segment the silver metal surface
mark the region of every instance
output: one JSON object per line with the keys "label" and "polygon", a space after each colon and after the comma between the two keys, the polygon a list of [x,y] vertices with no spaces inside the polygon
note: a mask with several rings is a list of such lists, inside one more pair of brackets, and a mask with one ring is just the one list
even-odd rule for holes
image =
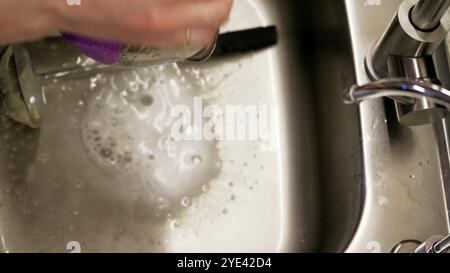
{"label": "silver metal surface", "polygon": [[435,254],[450,253],[450,235],[445,237],[440,235],[436,235],[423,242],[415,240],[405,240],[396,245],[393,249],[391,253],[412,253],[431,254]]}
{"label": "silver metal surface", "polygon": [[420,0],[411,11],[411,20],[414,25],[418,28],[424,31],[431,31],[435,29],[439,26],[442,18],[449,8],[450,6],[450,0],[435,0],[431,1],[427,0]]}
{"label": "silver metal surface", "polygon": [[448,236],[442,239],[433,245],[432,252],[435,253],[445,253],[449,251],[450,251],[450,235],[448,235]]}
{"label": "silver metal surface", "polygon": [[388,79],[376,81],[362,86],[356,85],[352,86],[344,95],[344,102],[349,104],[358,103],[366,100],[386,97],[390,97],[396,101],[396,108],[398,120],[402,125],[409,126],[417,126],[439,122],[450,115],[450,92],[438,85],[433,84],[429,82],[400,78],[398,79]]}
{"label": "silver metal surface", "polygon": [[[148,47],[141,47],[129,45],[124,46],[121,56],[119,60],[119,64],[129,66],[143,66],[158,65],[167,63],[184,61],[199,62],[206,61],[213,53],[215,48],[218,35],[217,33],[213,41],[201,48],[198,48],[187,45],[179,49],[163,49]],[[191,37],[187,37],[188,41]],[[188,36],[190,36],[190,31],[189,31]]]}
{"label": "silver metal surface", "polygon": [[415,240],[404,240],[395,246],[391,252],[392,253],[398,254],[399,253],[411,253],[415,248],[419,247],[422,243],[422,242]]}
{"label": "silver metal surface", "polygon": [[[360,112],[364,168],[363,172],[365,193],[363,211],[356,233],[346,251],[351,252],[390,252],[400,242],[413,239],[422,242],[428,239],[431,234],[448,234],[449,229],[448,192],[449,188],[448,171],[448,155],[447,120],[433,124],[415,127],[405,127],[396,122],[395,106],[390,100],[376,99],[361,103],[359,108]],[[364,60],[367,53],[374,43],[385,31],[390,21],[398,10],[402,1],[383,1],[382,5],[367,5],[366,1],[346,0],[346,6],[350,29],[358,85],[368,84],[371,80],[365,69]],[[446,58],[440,58],[436,65],[442,69],[448,67]],[[440,79],[444,82],[444,87],[448,88],[448,74],[442,73]],[[407,47],[407,43],[401,42]]]}
{"label": "silver metal surface", "polygon": [[426,254],[432,254],[432,253],[436,254],[433,250],[435,244],[442,240],[443,236],[439,235],[436,235],[429,238],[412,251],[411,252],[411,253]]}
{"label": "silver metal surface", "polygon": [[[397,78],[416,79],[428,81],[435,83],[439,83],[435,70],[432,55],[438,50],[445,38],[449,30],[447,22],[450,1],[413,1],[405,0],[401,4],[397,13],[392,20],[386,31],[379,40],[371,49],[366,57],[366,69],[372,79],[399,77]],[[423,125],[430,122],[438,121],[444,117],[442,110],[437,108],[433,103],[425,98],[418,98],[404,107],[404,97],[396,98],[397,117],[402,124],[410,126],[416,126]]]}
{"label": "silver metal surface", "polygon": [[[108,119],[107,113],[101,112],[107,102],[121,103],[121,92],[136,88],[134,79],[152,83],[159,78],[170,84],[172,79],[176,82],[183,77],[169,77],[163,72],[174,68],[114,71],[115,79],[105,75],[99,78],[88,71],[79,78],[44,78],[45,73],[86,61],[58,55],[58,48],[48,51],[34,48],[32,56],[35,73],[34,83],[41,81],[42,91],[27,96],[40,106],[44,106],[41,129],[36,131],[2,117],[0,127],[0,250],[6,252],[66,252],[79,250],[86,252],[288,252],[344,251],[352,237],[360,216],[362,204],[360,142],[357,108],[341,104],[341,90],[355,82],[350,40],[343,1],[239,0],[235,2],[231,20],[223,30],[235,30],[274,24],[280,29],[280,43],[273,49],[196,65],[182,64],[178,70],[191,85],[204,84],[195,92],[212,105],[279,105],[280,113],[277,124],[275,147],[267,152],[260,149],[261,142],[237,142],[221,141],[206,148],[218,151],[219,170],[201,191],[181,201],[170,217],[156,217],[151,195],[144,184],[101,159],[86,154],[82,125],[87,120]],[[146,132],[137,120],[130,118],[121,124],[120,133]],[[153,175],[145,160],[142,166],[133,168],[134,174]],[[156,106],[159,92],[167,91],[162,83],[161,89],[153,89]],[[122,109],[133,115],[138,110],[125,105]],[[174,166],[160,174],[177,175]],[[99,97],[100,108],[93,107],[93,115],[88,111]],[[152,134],[142,134],[148,137],[142,141],[152,141]],[[132,162],[141,162],[137,154]]]}
{"label": "silver metal surface", "polygon": [[362,86],[356,85],[352,86],[344,95],[344,102],[350,104],[355,103],[359,103],[366,100],[388,97],[406,97],[420,99],[425,97],[430,99],[435,103],[450,109],[450,91],[443,88],[441,86],[422,81],[404,79],[400,78],[398,79],[388,79],[372,82]]}
{"label": "silver metal surface", "polygon": [[[392,97],[395,101],[397,116],[400,123],[407,126],[418,126],[431,123],[438,121],[447,116],[449,112],[433,102],[425,96],[411,100],[411,98],[405,102],[405,96],[399,97]],[[418,58],[413,58],[401,56],[391,56],[388,61],[388,65],[390,77],[395,77],[399,78],[424,81],[438,85],[440,84],[434,63],[433,57],[431,55]]]}
{"label": "silver metal surface", "polygon": [[[390,56],[400,56],[416,58],[434,54],[434,53],[445,38],[450,29],[449,12],[443,13],[444,17],[440,21],[440,25],[432,31],[422,31],[414,26],[410,19],[410,10],[419,2],[416,0],[406,0],[401,2],[397,12],[393,14],[393,18],[388,20],[389,24],[386,26],[386,30],[380,34],[380,36],[373,41],[366,58],[366,67],[371,78],[376,79],[385,78],[389,77],[388,60]],[[428,1],[437,4],[439,3],[435,1]]]}

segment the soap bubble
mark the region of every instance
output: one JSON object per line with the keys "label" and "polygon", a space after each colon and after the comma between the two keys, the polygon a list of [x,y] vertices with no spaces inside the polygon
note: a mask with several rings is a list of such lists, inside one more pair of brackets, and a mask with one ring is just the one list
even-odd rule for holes
{"label": "soap bubble", "polygon": [[180,202],[183,207],[187,207],[191,206],[192,202],[191,198],[187,196],[183,197],[181,200],[181,202]]}

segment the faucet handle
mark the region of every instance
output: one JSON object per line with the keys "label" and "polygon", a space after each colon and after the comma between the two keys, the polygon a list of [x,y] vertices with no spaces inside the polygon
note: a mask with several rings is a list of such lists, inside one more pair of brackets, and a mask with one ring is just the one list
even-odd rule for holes
{"label": "faucet handle", "polygon": [[391,253],[407,253],[430,254],[435,254],[450,253],[450,234],[445,237],[440,235],[436,235],[431,237],[427,240],[423,242],[416,240],[405,240],[396,245],[392,250]]}
{"label": "faucet handle", "polygon": [[428,124],[446,117],[450,114],[450,91],[438,85],[426,81],[398,78],[391,78],[375,81],[361,86],[357,85],[353,85],[344,93],[343,98],[344,103],[351,104],[360,103],[366,100],[388,97],[395,100],[396,104],[399,121],[404,125],[413,126]]}
{"label": "faucet handle", "polygon": [[435,243],[430,251],[430,252],[437,253],[445,253],[449,251],[450,251],[450,234],[439,241]]}

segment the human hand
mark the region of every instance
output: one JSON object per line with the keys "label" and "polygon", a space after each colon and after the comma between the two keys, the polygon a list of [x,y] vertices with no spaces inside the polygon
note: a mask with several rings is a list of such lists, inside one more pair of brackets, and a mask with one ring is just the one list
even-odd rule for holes
{"label": "human hand", "polygon": [[0,19],[0,24],[4,27],[0,28],[0,43],[19,42],[39,38],[60,31],[70,32],[90,37],[138,45],[144,45],[166,47],[177,47],[185,44],[188,29],[190,29],[191,44],[199,46],[204,45],[213,39],[218,29],[228,18],[233,0],[95,0],[81,0],[81,5],[70,6],[65,0],[0,0],[0,10],[4,11]]}

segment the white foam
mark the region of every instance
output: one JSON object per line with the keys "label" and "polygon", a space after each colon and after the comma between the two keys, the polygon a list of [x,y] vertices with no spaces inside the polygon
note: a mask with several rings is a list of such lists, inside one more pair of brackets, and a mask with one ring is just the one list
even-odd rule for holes
{"label": "white foam", "polygon": [[[195,92],[195,85],[184,77],[176,77],[180,72],[176,66],[166,66],[162,67],[142,69],[131,72],[121,72],[120,78],[111,75],[110,83],[95,91],[87,103],[87,109],[82,122],[83,143],[91,158],[101,169],[108,171],[117,176],[123,176],[124,183],[138,183],[150,190],[157,196],[179,202],[183,197],[188,196],[195,192],[201,192],[201,187],[210,181],[217,173],[217,150],[215,141],[176,141],[170,136],[172,123],[176,120],[170,116],[170,108],[174,105],[186,105],[192,109]],[[153,82],[143,82],[141,78],[150,78]]]}

